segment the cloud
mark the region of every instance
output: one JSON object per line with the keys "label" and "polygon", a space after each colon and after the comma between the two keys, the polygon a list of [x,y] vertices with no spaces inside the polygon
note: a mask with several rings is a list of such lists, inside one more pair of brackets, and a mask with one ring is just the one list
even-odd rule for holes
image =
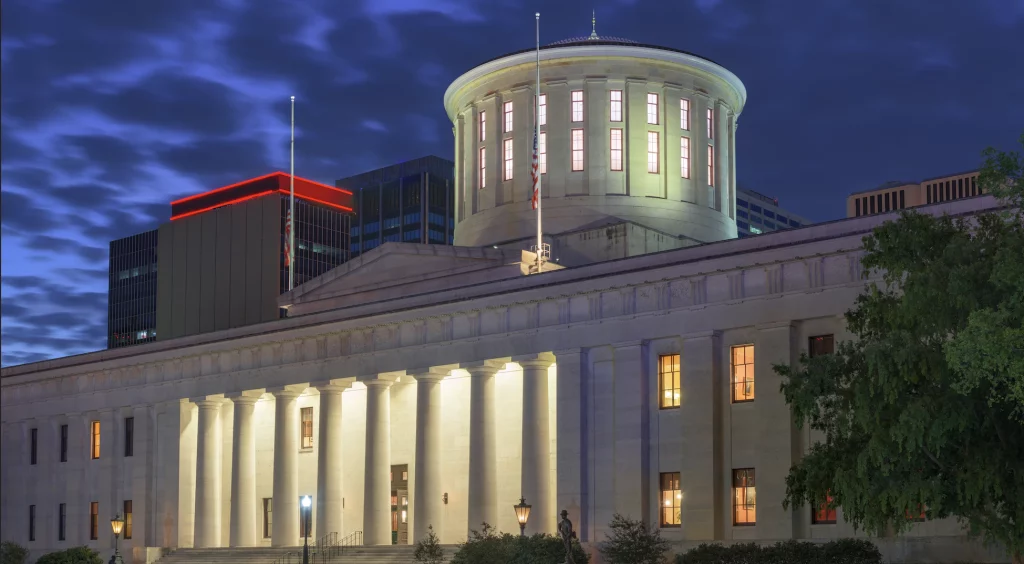
{"label": "cloud", "polygon": [[389,128],[379,121],[371,119],[364,119],[362,122],[362,126],[367,129],[372,131],[381,132],[387,132]]}

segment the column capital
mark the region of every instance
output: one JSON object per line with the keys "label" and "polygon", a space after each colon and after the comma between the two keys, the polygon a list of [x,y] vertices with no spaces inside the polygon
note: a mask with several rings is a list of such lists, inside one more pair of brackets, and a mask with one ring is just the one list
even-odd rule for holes
{"label": "column capital", "polygon": [[395,379],[385,378],[373,378],[375,379],[360,380],[367,388],[376,387],[390,388],[395,382]]}
{"label": "column capital", "polygon": [[239,392],[228,393],[224,396],[236,404],[240,404],[255,403],[263,395],[264,391],[263,389],[258,389],[256,390],[250,390]]}
{"label": "column capital", "polygon": [[289,385],[266,389],[266,393],[270,393],[276,398],[296,398],[302,394],[308,386],[308,384],[298,384],[294,385]]}
{"label": "column capital", "polygon": [[546,368],[555,363],[555,356],[549,352],[542,353],[528,355],[513,356],[511,361],[518,363],[522,368],[528,368],[526,367],[541,369]]}
{"label": "column capital", "polygon": [[309,383],[309,387],[316,389],[320,394],[329,393],[340,393],[352,386],[354,379],[350,378],[344,379],[337,379],[314,382]]}
{"label": "column capital", "polygon": [[504,368],[505,364],[511,360],[509,356],[504,358],[462,363],[458,366],[470,373],[471,377],[486,376],[492,376]]}
{"label": "column capital", "polygon": [[219,394],[217,395],[201,396],[194,398],[189,398],[191,402],[196,404],[199,408],[219,408],[224,403],[225,399],[223,394]]}
{"label": "column capital", "polygon": [[418,381],[439,381],[448,376],[453,369],[459,368],[459,365],[447,365],[443,366],[438,366],[414,369],[406,371],[406,375],[414,378]]}

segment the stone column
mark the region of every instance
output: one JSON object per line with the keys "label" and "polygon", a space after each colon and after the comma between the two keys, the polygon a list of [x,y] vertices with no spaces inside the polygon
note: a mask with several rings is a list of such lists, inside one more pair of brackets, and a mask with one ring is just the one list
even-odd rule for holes
{"label": "stone column", "polygon": [[255,489],[256,476],[255,432],[253,425],[253,413],[258,397],[252,395],[235,394],[228,397],[234,402],[232,453],[230,526],[229,547],[249,547],[257,545],[257,520],[258,514]]}
{"label": "stone column", "polygon": [[682,534],[686,540],[710,540],[723,538],[724,517],[722,508],[721,431],[718,414],[722,389],[721,356],[720,342],[717,332],[708,332],[684,336],[681,357],[681,390],[679,434],[682,466],[680,472]]}
{"label": "stone column", "polygon": [[793,461],[800,455],[795,451],[799,443],[794,441],[795,429],[791,412],[780,389],[782,378],[771,369],[773,364],[792,364],[795,357],[794,331],[789,321],[758,326],[754,344],[755,392],[754,406],[757,412],[757,421],[760,426],[755,473],[756,501],[756,516],[758,535],[763,538],[788,539],[794,538],[794,519],[798,517],[796,511],[806,511],[806,507],[785,509],[782,505],[786,495],[786,479]]}
{"label": "stone column", "polygon": [[630,518],[648,520],[650,513],[649,413],[648,376],[645,370],[645,345],[640,340],[613,344],[614,388],[614,463],[615,511]]}
{"label": "stone column", "polygon": [[390,391],[393,381],[389,379],[374,379],[363,381],[367,388],[364,490],[363,540],[365,545],[391,545],[390,505]]}
{"label": "stone column", "polygon": [[470,374],[470,426],[469,449],[468,528],[480,530],[482,522],[496,527],[497,519],[496,425],[494,376],[505,364],[500,361],[486,361],[462,365]]}
{"label": "stone column", "polygon": [[584,424],[586,414],[584,403],[586,380],[584,376],[587,355],[583,350],[576,348],[554,352],[557,360],[556,377],[557,450],[556,511],[567,510],[581,541],[587,541],[588,524],[587,520],[584,467],[587,456],[584,439],[586,435]]}
{"label": "stone column", "polygon": [[273,516],[272,547],[295,546],[300,542],[298,484],[299,417],[297,399],[301,393],[298,389],[281,388],[270,391],[276,398],[273,476]]}
{"label": "stone column", "polygon": [[522,495],[532,507],[526,531],[530,535],[538,533],[553,533],[556,522],[556,512],[551,503],[550,471],[551,465],[551,451],[549,425],[548,369],[554,362],[554,356],[549,353],[512,358],[523,368],[522,448],[522,465],[521,484]]}
{"label": "stone column", "polygon": [[201,398],[192,400],[198,407],[198,419],[194,535],[194,547],[199,548],[221,547],[221,520],[222,516],[221,505],[221,435],[220,414],[222,398]]}
{"label": "stone column", "polygon": [[320,394],[319,434],[317,484],[317,517],[316,530],[318,537],[331,533],[337,533],[340,537],[344,532],[343,498],[342,415],[342,392],[349,387],[349,383],[337,384],[330,382],[313,384]]}
{"label": "stone column", "polygon": [[430,525],[439,536],[443,530],[443,494],[441,456],[441,381],[450,371],[434,368],[409,372],[417,380],[417,392],[414,473],[414,505],[416,513],[414,517],[412,542],[416,542],[425,537]]}

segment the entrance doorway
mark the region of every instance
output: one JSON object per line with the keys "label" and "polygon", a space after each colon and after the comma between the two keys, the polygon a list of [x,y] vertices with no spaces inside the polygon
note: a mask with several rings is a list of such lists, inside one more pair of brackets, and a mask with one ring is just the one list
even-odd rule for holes
{"label": "entrance doorway", "polygon": [[408,464],[402,465],[392,465],[391,470],[391,516],[392,544],[408,544]]}

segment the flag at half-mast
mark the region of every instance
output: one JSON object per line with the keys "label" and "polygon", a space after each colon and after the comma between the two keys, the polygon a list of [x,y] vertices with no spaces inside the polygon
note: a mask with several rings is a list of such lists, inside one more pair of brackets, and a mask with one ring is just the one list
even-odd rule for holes
{"label": "flag at half-mast", "polygon": [[284,232],[284,250],[285,266],[289,268],[291,267],[291,242],[292,220],[291,210],[289,206],[286,216],[286,220]]}
{"label": "flag at half-mast", "polygon": [[539,127],[535,127],[533,138],[533,148],[531,169],[532,189],[532,209],[537,210],[539,202],[538,201],[540,188],[541,176],[539,169],[538,136],[539,137],[538,131]]}

